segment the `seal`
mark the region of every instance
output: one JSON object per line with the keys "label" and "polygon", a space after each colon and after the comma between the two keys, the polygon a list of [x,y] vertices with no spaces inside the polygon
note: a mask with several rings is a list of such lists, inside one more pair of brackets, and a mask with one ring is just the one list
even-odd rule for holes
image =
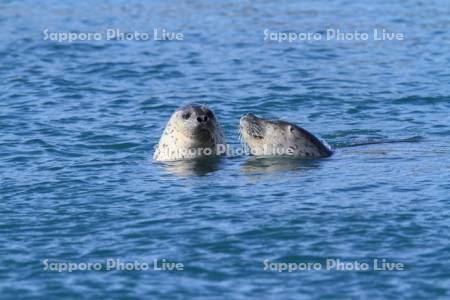
{"label": "seal", "polygon": [[198,158],[204,156],[213,156],[219,154],[222,149],[226,149],[224,144],[224,140],[221,128],[212,110],[205,106],[194,104],[190,104],[179,108],[172,114],[165,128],[155,151],[153,158],[159,161],[171,161]]}
{"label": "seal", "polygon": [[320,158],[332,156],[332,150],[324,144],[316,137],[305,129],[288,122],[277,120],[272,121],[257,117],[249,112],[240,118],[240,133],[244,143],[249,147],[250,153],[256,156],[271,156],[286,155],[295,156],[303,158]]}

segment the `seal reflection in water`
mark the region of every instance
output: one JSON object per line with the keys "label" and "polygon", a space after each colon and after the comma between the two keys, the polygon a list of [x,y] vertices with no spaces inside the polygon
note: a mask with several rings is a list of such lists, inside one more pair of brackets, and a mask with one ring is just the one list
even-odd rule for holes
{"label": "seal reflection in water", "polygon": [[161,137],[158,145],[155,151],[153,158],[159,161],[172,161],[196,158],[206,156],[212,156],[216,155],[225,149],[223,134],[219,124],[213,112],[208,107],[195,104],[191,104],[179,108],[173,113],[168,122]]}
{"label": "seal reflection in water", "polygon": [[267,157],[259,156],[255,156],[246,160],[241,166],[241,171],[246,174],[256,174],[263,175],[289,172],[290,171],[295,171],[306,172],[309,170],[317,168],[320,166],[319,162],[316,160],[305,160],[300,157],[292,156],[273,156]]}
{"label": "seal reflection in water", "polygon": [[166,171],[170,173],[179,177],[204,176],[215,172],[219,170],[221,163],[221,156],[206,156],[189,160],[182,160],[166,162],[162,165]]}
{"label": "seal reflection in water", "polygon": [[320,158],[332,155],[332,151],[317,138],[312,134],[306,130],[300,127],[288,122],[276,120],[272,121],[257,117],[250,113],[241,117],[240,122],[240,133],[244,142],[250,149],[251,154],[258,156],[279,156],[286,155],[304,158]]}

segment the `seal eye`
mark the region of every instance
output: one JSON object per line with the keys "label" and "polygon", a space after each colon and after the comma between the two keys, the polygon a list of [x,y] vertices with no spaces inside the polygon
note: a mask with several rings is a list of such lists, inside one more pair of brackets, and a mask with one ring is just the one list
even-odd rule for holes
{"label": "seal eye", "polygon": [[211,119],[214,118],[214,114],[209,110],[206,112],[206,116]]}
{"label": "seal eye", "polygon": [[188,120],[190,118],[191,114],[190,112],[185,112],[187,113],[183,113],[182,116],[183,119]]}
{"label": "seal eye", "polygon": [[289,125],[289,129],[291,133],[294,133],[295,131],[294,127],[290,126]]}

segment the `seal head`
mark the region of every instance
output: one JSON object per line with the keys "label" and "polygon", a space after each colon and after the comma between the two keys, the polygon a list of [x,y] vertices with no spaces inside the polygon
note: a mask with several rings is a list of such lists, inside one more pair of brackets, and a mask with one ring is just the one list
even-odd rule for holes
{"label": "seal head", "polygon": [[333,153],[329,148],[316,137],[305,129],[288,122],[277,120],[274,121],[256,117],[255,115],[249,113],[241,117],[240,122],[240,133],[245,144],[249,147],[251,154],[258,156],[270,156],[287,155],[308,158],[320,158],[329,156]]}
{"label": "seal head", "polygon": [[224,138],[219,124],[214,113],[208,107],[196,104],[190,104],[179,108],[172,114],[165,128],[153,157],[155,160],[164,161],[170,161],[188,159],[204,156],[217,155],[219,145],[224,145]]}

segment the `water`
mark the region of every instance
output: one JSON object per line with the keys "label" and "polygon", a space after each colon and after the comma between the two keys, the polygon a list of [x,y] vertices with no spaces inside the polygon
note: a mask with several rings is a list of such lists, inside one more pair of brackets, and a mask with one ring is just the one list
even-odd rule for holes
{"label": "water", "polygon": [[[0,4],[0,130],[0,254],[0,298],[109,298],[202,299],[448,299],[450,295],[449,241],[450,137],[449,7],[447,1],[396,1],[384,4],[338,0],[325,3],[266,2],[117,1],[109,4],[83,0],[74,2],[50,1],[5,1]],[[324,138],[336,151],[332,157],[321,160],[265,159],[237,156],[208,161],[162,164],[151,161],[152,151],[173,109],[190,102],[207,104],[217,113],[230,146],[239,147],[237,128],[239,116],[250,111],[262,117],[287,119]],[[380,27],[405,34],[404,41],[306,41],[293,43],[264,41],[265,28],[275,32],[324,32],[328,28],[366,32]],[[104,32],[107,28],[151,32],[155,28],[184,33],[184,41],[91,41],[64,43],[43,40],[43,32]],[[61,272],[44,270],[44,262],[103,263],[109,258],[150,263],[155,259],[183,263],[184,271],[129,271],[113,270]],[[319,270],[284,272],[264,270],[264,261],[283,263],[325,263],[328,258],[369,263],[376,258],[404,264],[405,271],[353,271]]]}

